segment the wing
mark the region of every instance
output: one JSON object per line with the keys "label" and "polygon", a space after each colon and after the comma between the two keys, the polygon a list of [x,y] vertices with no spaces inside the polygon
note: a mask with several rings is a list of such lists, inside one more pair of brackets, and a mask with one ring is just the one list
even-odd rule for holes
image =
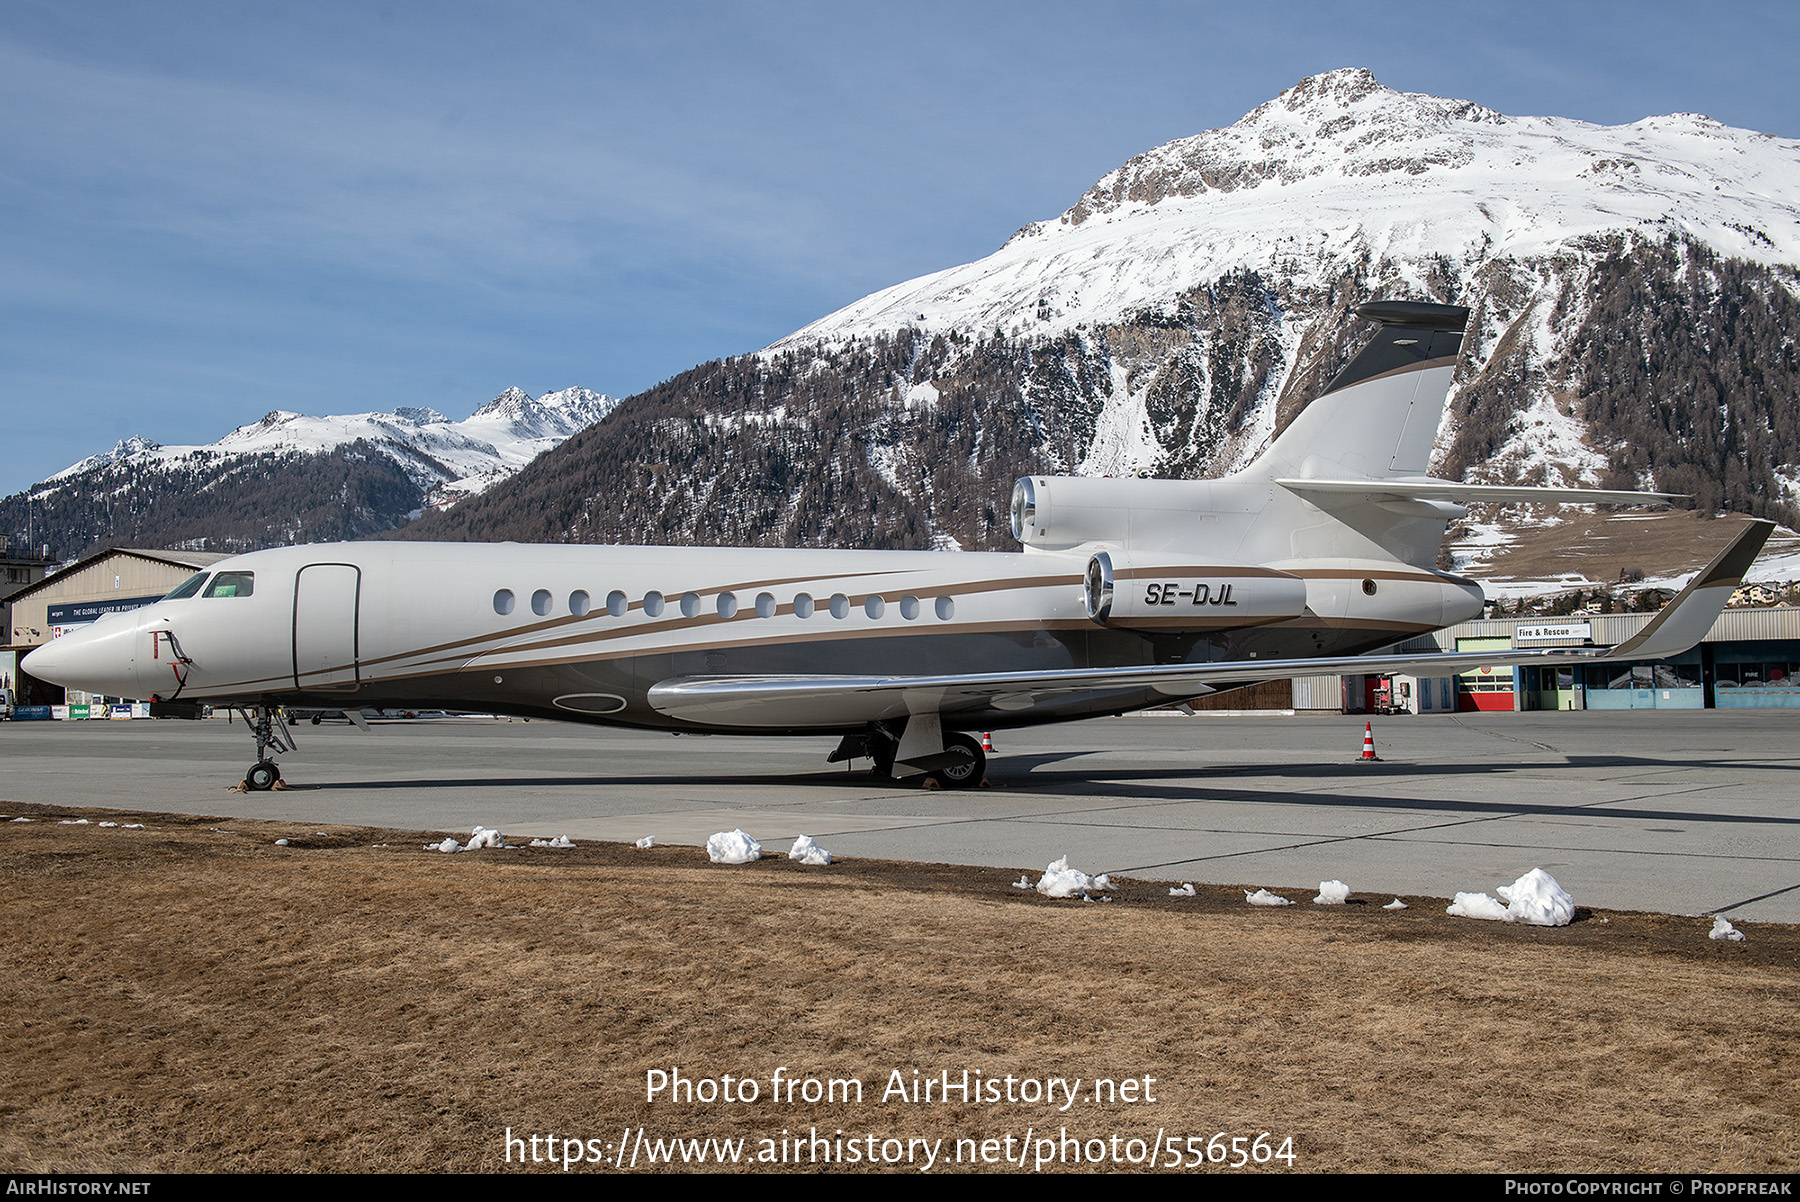
{"label": "wing", "polygon": [[1613,647],[1467,652],[1444,652],[1221,662],[970,675],[896,676],[692,676],[667,679],[648,690],[651,707],[672,718],[725,727],[840,730],[916,714],[939,713],[953,725],[957,714],[988,710],[1094,712],[1096,702],[1116,701],[1122,710],[1156,703],[1158,699],[1190,697],[1257,680],[1321,673],[1451,675],[1479,667],[1660,659],[1686,651],[1704,636],[1774,529],[1773,522],[1753,521],[1634,637]]}

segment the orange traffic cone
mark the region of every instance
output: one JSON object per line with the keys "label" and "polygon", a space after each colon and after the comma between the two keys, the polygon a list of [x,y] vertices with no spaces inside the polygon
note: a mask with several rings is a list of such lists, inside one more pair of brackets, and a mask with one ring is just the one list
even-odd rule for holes
{"label": "orange traffic cone", "polygon": [[984,732],[982,739],[982,750],[986,753],[993,753],[995,750],[991,738],[991,732]]}
{"label": "orange traffic cone", "polygon": [[1372,733],[1372,723],[1366,722],[1361,756],[1359,762],[1376,762],[1380,758],[1376,755]]}

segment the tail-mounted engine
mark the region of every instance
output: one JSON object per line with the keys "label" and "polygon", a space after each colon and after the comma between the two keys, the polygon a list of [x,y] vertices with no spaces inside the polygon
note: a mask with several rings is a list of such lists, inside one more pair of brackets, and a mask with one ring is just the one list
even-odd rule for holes
{"label": "tail-mounted engine", "polygon": [[1153,548],[1194,540],[1198,516],[1211,511],[1214,481],[1036,476],[1017,479],[1011,499],[1012,535],[1022,544],[1038,550],[1066,550],[1086,544],[1115,543]]}
{"label": "tail-mounted engine", "polygon": [[1307,585],[1301,577],[1246,564],[1197,562],[1193,557],[1136,554],[1120,551],[1100,551],[1089,557],[1084,578],[1083,601],[1086,615],[1100,626],[1178,632],[1261,625],[1301,616],[1307,606]]}

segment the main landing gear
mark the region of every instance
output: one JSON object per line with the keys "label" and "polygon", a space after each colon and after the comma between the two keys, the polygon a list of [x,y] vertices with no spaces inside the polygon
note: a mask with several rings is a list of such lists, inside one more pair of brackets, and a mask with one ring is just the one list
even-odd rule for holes
{"label": "main landing gear", "polygon": [[248,769],[242,782],[244,791],[266,791],[274,788],[281,779],[280,768],[271,756],[295,749],[293,737],[282,720],[280,708],[275,706],[255,705],[233,708],[250,727],[256,742],[257,762]]}
{"label": "main landing gear", "polygon": [[874,775],[885,780],[922,773],[927,787],[947,789],[979,788],[985,780],[986,755],[979,740],[963,732],[946,732],[922,748],[886,723],[876,723],[863,733],[846,735],[827,762],[838,762],[856,758],[870,758]]}

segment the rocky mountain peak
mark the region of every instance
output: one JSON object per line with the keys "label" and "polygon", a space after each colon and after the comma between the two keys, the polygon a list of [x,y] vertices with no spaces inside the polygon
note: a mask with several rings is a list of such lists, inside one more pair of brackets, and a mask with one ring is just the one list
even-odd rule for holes
{"label": "rocky mountain peak", "polygon": [[492,417],[517,417],[534,406],[533,398],[520,388],[514,386],[508,388],[489,402],[477,409],[471,417],[477,418]]}
{"label": "rocky mountain peak", "polygon": [[115,460],[121,460],[140,453],[155,451],[161,449],[161,444],[153,440],[140,435],[134,435],[118,441],[106,457]]}

